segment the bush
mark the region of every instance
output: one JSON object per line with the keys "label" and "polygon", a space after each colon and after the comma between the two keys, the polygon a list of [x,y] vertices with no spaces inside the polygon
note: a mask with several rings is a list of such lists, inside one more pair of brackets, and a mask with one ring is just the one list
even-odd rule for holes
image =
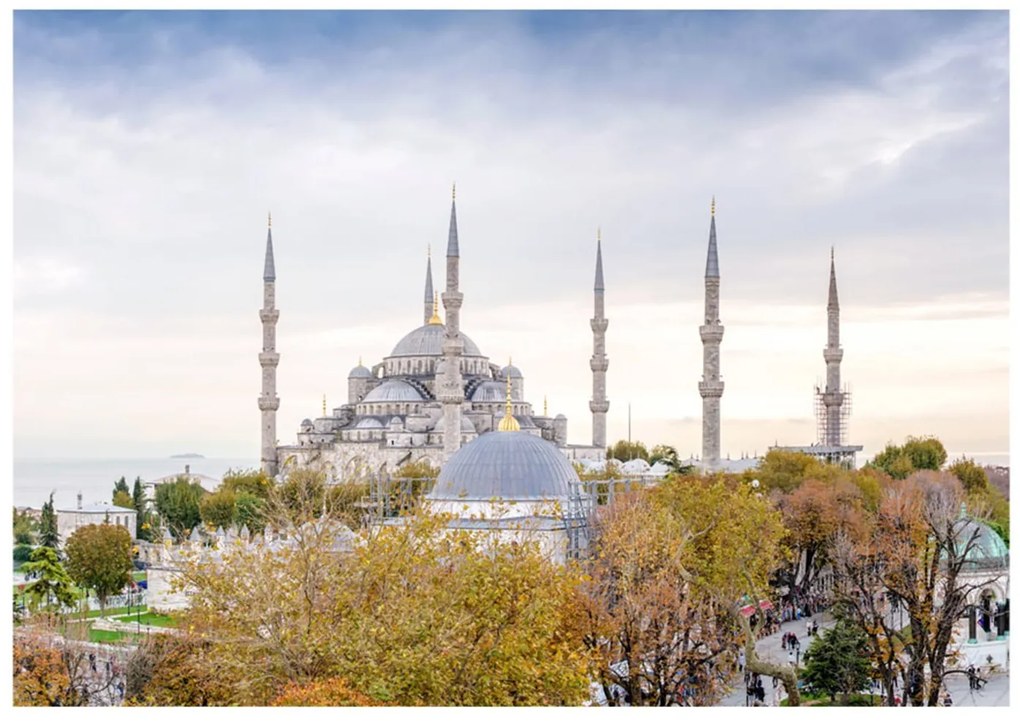
{"label": "bush", "polygon": [[14,547],[13,552],[13,559],[15,563],[24,563],[29,561],[33,548],[32,546],[24,544],[19,544]]}

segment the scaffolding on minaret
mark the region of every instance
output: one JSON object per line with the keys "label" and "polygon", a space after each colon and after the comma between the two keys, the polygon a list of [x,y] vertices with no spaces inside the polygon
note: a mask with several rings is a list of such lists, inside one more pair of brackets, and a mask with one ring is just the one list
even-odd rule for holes
{"label": "scaffolding on minaret", "polygon": [[827,392],[820,384],[816,383],[814,390],[814,412],[816,420],[816,436],[818,445],[827,445],[835,441],[835,445],[841,446],[846,443],[848,424],[852,409],[852,395],[849,384],[844,384],[841,394],[843,400],[839,406],[838,425],[835,429],[830,428],[830,420],[826,403]]}

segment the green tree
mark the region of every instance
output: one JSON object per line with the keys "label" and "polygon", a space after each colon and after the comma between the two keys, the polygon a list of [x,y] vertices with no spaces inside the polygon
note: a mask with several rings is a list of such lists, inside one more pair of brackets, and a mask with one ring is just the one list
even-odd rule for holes
{"label": "green tree", "polygon": [[17,508],[13,508],[13,539],[15,544],[22,544],[31,545],[35,543],[35,537],[38,530],[38,524],[32,516],[27,512],[19,512]]}
{"label": "green tree", "polygon": [[947,459],[947,453],[943,445],[937,438],[909,436],[903,446],[897,446],[891,442],[866,465],[878,467],[897,480],[905,479],[916,470],[939,470]]}
{"label": "green tree", "polygon": [[140,477],[136,477],[132,491],[132,506],[136,511],[136,538],[147,541],[151,540],[150,527],[150,513],[147,505],[145,491]]}
{"label": "green tree", "polygon": [[134,502],[130,493],[118,489],[114,494],[113,499],[113,505],[120,507],[131,509],[134,509]]}
{"label": "green tree", "polygon": [[985,492],[989,489],[988,476],[984,469],[976,464],[973,459],[969,459],[964,456],[948,467],[948,471],[959,479],[968,494]]}
{"label": "green tree", "polygon": [[189,481],[187,477],[181,475],[174,482],[160,484],[156,491],[155,505],[166,527],[178,542],[184,541],[201,521],[200,502],[205,492],[199,483]]}
{"label": "green tree", "polygon": [[203,495],[199,505],[202,522],[212,529],[222,528],[227,529],[234,524],[236,517],[236,494],[228,488],[222,488],[214,493]]}
{"label": "green tree", "polygon": [[848,620],[840,618],[832,628],[824,631],[813,640],[804,657],[805,667],[802,677],[804,681],[818,691],[828,694],[834,702],[839,693],[841,705],[846,705],[849,695],[869,686],[870,671],[868,639],[861,629]]}
{"label": "green tree", "polygon": [[55,549],[59,547],[60,539],[57,527],[57,520],[53,500],[53,493],[51,492],[48,502],[43,503],[40,521],[39,532],[39,543],[44,546]]}
{"label": "green tree", "polygon": [[637,458],[641,458],[648,462],[649,454],[644,444],[639,441],[631,442],[621,439],[607,450],[607,458],[618,460],[622,462],[626,462]]}
{"label": "green tree", "polygon": [[659,444],[651,450],[648,461],[652,465],[660,461],[669,468],[671,473],[675,473],[681,475],[687,475],[693,473],[694,466],[683,462],[680,458],[676,448],[672,446]]}
{"label": "green tree", "polygon": [[112,494],[114,503],[116,504],[116,498],[118,493],[122,493],[130,495],[130,489],[124,476],[121,476],[119,480],[115,484]]}
{"label": "green tree", "polygon": [[239,528],[247,527],[252,534],[262,533],[266,524],[265,510],[266,506],[266,499],[243,491],[237,494],[235,503],[236,523]]}
{"label": "green tree", "polygon": [[32,551],[29,561],[20,568],[23,572],[32,574],[37,577],[25,586],[24,593],[31,599],[34,608],[49,608],[55,601],[58,607],[70,607],[74,605],[76,598],[72,579],[61,563],[55,550],[44,545]]}
{"label": "green tree", "polygon": [[105,605],[108,597],[120,591],[131,581],[132,561],[132,541],[130,533],[124,527],[108,524],[93,524],[78,528],[67,540],[65,547],[67,559],[67,570],[70,576],[79,586],[92,590],[100,602],[101,614],[105,615]]}
{"label": "green tree", "polygon": [[219,490],[229,490],[236,495],[247,493],[264,499],[268,497],[273,487],[272,479],[260,470],[236,470],[230,469],[224,474],[221,485]]}

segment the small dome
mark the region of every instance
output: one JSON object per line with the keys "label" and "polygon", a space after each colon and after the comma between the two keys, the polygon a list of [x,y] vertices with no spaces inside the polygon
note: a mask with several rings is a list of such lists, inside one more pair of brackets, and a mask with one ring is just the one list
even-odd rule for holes
{"label": "small dome", "polygon": [[555,420],[567,420],[567,417],[563,414],[561,413],[556,415]]}
{"label": "small dome", "polygon": [[361,403],[380,402],[417,402],[423,400],[419,392],[407,383],[399,380],[390,380],[385,382],[373,389],[362,399]]}
{"label": "small dome", "polygon": [[570,483],[579,479],[567,458],[550,443],[537,436],[521,432],[491,432],[483,435],[458,450],[443,467],[433,489],[427,496],[432,500],[456,500],[501,498],[505,500],[544,499],[566,499]]}
{"label": "small dome", "polygon": [[507,365],[501,369],[501,377],[506,378],[508,377],[517,379],[518,378],[523,378],[523,374],[521,373],[520,369],[513,365]]}
{"label": "small dome", "polygon": [[[412,331],[402,338],[395,347],[390,356],[442,356],[442,346],[445,335],[445,326],[441,324],[427,324]],[[463,356],[478,356],[482,355],[476,344],[461,331],[460,337],[463,341]]]}
{"label": "small dome", "polygon": [[471,401],[482,402],[505,402],[506,394],[506,383],[497,381],[483,381],[475,390],[471,397]]}
{"label": "small dome", "polygon": [[636,458],[622,464],[622,470],[625,472],[634,472],[643,473],[649,470],[650,468],[649,464],[643,458]]}
{"label": "small dome", "polygon": [[366,417],[359,421],[354,427],[356,429],[381,429],[384,427],[381,421],[372,417]]}
{"label": "small dome", "polygon": [[360,364],[351,370],[348,376],[349,379],[362,378],[372,378],[374,377],[371,371],[366,367]]}
{"label": "small dome", "polygon": [[302,428],[310,427],[314,426],[313,425],[312,421],[308,418],[306,418],[302,420],[300,424]]}

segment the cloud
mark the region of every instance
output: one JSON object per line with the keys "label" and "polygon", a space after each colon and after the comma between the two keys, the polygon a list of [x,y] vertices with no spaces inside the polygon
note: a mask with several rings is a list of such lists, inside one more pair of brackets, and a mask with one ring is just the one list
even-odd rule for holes
{"label": "cloud", "polygon": [[[709,197],[717,195],[727,383],[724,414],[757,407],[756,417],[810,415],[810,382],[819,372],[829,247],[835,245],[848,349],[846,375],[893,405],[924,406],[925,392],[858,367],[851,357],[879,359],[887,343],[914,341],[930,355],[909,354],[893,371],[939,363],[941,331],[965,332],[952,320],[985,318],[998,333],[1008,288],[1007,26],[1005,13],[312,14],[184,13],[59,14],[18,12],[15,18],[15,291],[19,437],[45,437],[42,409],[64,402],[66,423],[90,403],[69,372],[94,373],[118,399],[96,412],[96,428],[112,440],[124,426],[187,430],[182,418],[208,404],[218,407],[217,444],[255,443],[253,416],[265,213],[272,209],[277,262],[282,436],[316,407],[323,392],[342,397],[346,372],[360,354],[374,362],[419,321],[425,247],[440,255],[445,242],[450,181],[458,181],[465,328],[492,358],[541,346],[549,356],[528,358],[528,392],[549,394],[571,417],[573,441],[586,434],[590,303],[595,227],[602,226],[608,290],[611,432],[620,430],[627,397],[652,418],[699,414],[700,314]],[[970,357],[947,354],[958,369],[1001,368],[1002,351],[996,339],[970,334]],[[756,388],[755,356],[766,358],[777,386],[767,395]],[[48,360],[47,332],[59,330],[74,341]],[[166,386],[179,389],[172,412],[151,414]],[[1004,389],[1004,377],[983,382],[982,398]]]}

